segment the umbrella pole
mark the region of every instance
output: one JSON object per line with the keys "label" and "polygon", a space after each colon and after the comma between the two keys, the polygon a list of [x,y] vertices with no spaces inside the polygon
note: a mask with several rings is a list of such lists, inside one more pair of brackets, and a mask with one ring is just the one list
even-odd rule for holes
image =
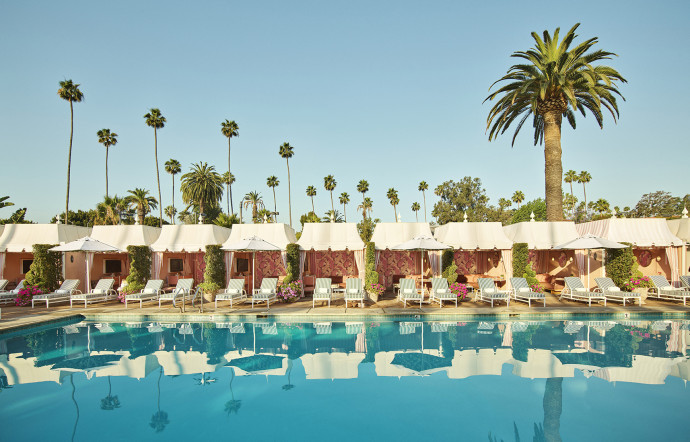
{"label": "umbrella pole", "polygon": [[590,249],[588,249],[587,252],[587,290],[589,290],[590,286]]}
{"label": "umbrella pole", "polygon": [[255,287],[255,253],[257,252],[252,252],[252,294],[253,294]]}
{"label": "umbrella pole", "polygon": [[90,291],[90,275],[89,256],[89,252],[85,252],[86,268],[86,279],[85,283],[86,291],[88,294]]}

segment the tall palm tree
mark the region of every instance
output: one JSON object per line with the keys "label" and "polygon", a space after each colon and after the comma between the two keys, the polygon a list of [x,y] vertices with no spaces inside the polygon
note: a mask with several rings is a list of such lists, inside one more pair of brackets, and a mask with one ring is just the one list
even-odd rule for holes
{"label": "tall palm tree", "polygon": [[362,210],[363,219],[367,220],[366,219],[367,215],[367,212],[371,212],[373,204],[373,203],[371,199],[372,198],[366,197],[363,201],[357,208],[358,210]]}
{"label": "tall palm tree", "polygon": [[109,147],[117,145],[117,138],[118,134],[110,131],[110,129],[100,129],[97,133],[99,143],[103,144],[106,149],[105,171],[106,189],[106,197],[109,195],[108,190],[108,159]]}
{"label": "tall palm tree", "polygon": [[258,219],[258,214],[259,210],[265,208],[261,195],[257,191],[248,192],[244,197],[242,205],[247,208],[251,208],[252,212],[252,222],[255,223]]}
{"label": "tall palm tree", "polygon": [[586,192],[586,184],[590,182],[592,178],[591,174],[589,172],[585,171],[581,171],[578,177],[577,178],[577,182],[583,184],[584,199],[585,207],[587,207]]}
{"label": "tall palm tree", "polygon": [[[573,170],[568,170],[564,175],[564,182],[568,183],[570,186],[570,191],[571,201],[574,197],[572,183],[577,182],[578,178],[578,177],[577,173]],[[571,213],[573,209],[574,211],[574,205],[573,203]]]}
{"label": "tall palm tree", "polygon": [[[363,204],[364,206],[365,194],[369,189],[369,183],[365,180],[360,180],[357,186],[357,192],[361,193],[363,198]],[[366,210],[363,211],[363,215],[366,219]]]}
{"label": "tall palm tree", "polygon": [[329,191],[332,205],[332,211],[335,211],[334,206],[332,193],[335,188],[336,188],[337,184],[336,180],[334,179],[333,175],[329,175],[325,177],[324,178],[324,186],[325,190]]}
{"label": "tall palm tree", "polygon": [[165,162],[165,171],[170,174],[171,174],[172,178],[172,208],[175,209],[174,200],[175,200],[174,195],[174,191],[175,187],[174,182],[174,176],[181,172],[181,166],[180,162],[175,159],[171,159]]}
{"label": "tall palm tree", "polygon": [[425,197],[425,191],[428,190],[428,184],[424,181],[423,181],[419,183],[418,190],[422,192],[423,196],[424,208],[425,211],[424,216],[425,222],[427,222],[427,213]]}
{"label": "tall palm tree", "polygon": [[290,226],[292,226],[291,209],[291,197],[290,182],[290,178],[289,159],[294,156],[294,152],[293,147],[288,144],[290,143],[285,142],[280,146],[279,151],[280,156],[286,160],[288,176],[288,183],[289,205],[289,216]]}
{"label": "tall palm tree", "polygon": [[388,198],[391,205],[393,206],[394,210],[394,222],[397,222],[398,218],[397,217],[397,204],[399,204],[398,192],[394,188],[390,188],[387,192],[387,198]]}
{"label": "tall palm tree", "polygon": [[277,222],[277,214],[276,216],[277,210],[275,188],[279,185],[279,181],[277,177],[275,176],[271,176],[267,178],[267,186],[271,188],[272,188],[274,199],[274,210],[273,212],[274,222]]}
{"label": "tall palm tree", "polygon": [[79,88],[80,84],[74,84],[72,80],[59,81],[58,96],[63,99],[69,102],[70,108],[70,137],[68,155],[67,186],[66,201],[66,205],[64,223],[68,224],[69,202],[70,182],[71,162],[71,158],[73,139],[73,102],[80,102],[84,99],[84,95]]}
{"label": "tall palm tree", "polygon": [[230,172],[225,172],[222,176],[223,181],[228,187],[229,191],[226,196],[226,200],[228,203],[227,209],[230,216],[235,212],[230,211],[235,209],[231,205],[232,198],[231,193],[231,185],[235,183],[236,179],[234,175]]}
{"label": "tall palm tree", "polygon": [[416,222],[420,222],[418,220],[418,212],[421,208],[419,203],[417,202],[413,202],[411,209],[415,214],[416,218]]}
{"label": "tall palm tree", "polygon": [[200,162],[192,165],[191,171],[181,176],[181,189],[183,202],[188,205],[197,205],[202,219],[206,213],[206,209],[212,207],[217,207],[222,199],[223,189],[223,183],[221,175],[216,172],[214,166],[210,166],[204,162]]}
{"label": "tall palm tree", "polygon": [[[239,137],[239,129],[238,125],[234,120],[230,121],[226,119],[225,121],[221,123],[221,130],[222,134],[228,138],[228,173],[231,173],[231,160],[230,162],[231,154],[231,146],[230,142],[232,137]],[[231,186],[232,182],[226,180],[227,189],[227,193],[229,197],[230,203],[230,207],[228,210],[228,214],[232,214],[234,211],[234,207],[232,203],[232,197]]]}
{"label": "tall palm tree", "polygon": [[535,42],[535,47],[525,52],[519,50],[511,55],[524,62],[512,66],[506,74],[490,87],[505,81],[504,85],[488,96],[484,101],[497,99],[487,118],[490,142],[506,131],[513,122],[517,123],[512,143],[526,120],[531,116],[534,129],[534,144],[543,143],[545,159],[545,195],[548,221],[558,221],[563,219],[562,200],[561,124],[564,116],[575,129],[575,112],[579,111],[585,116],[588,109],[603,129],[602,105],[611,114],[615,122],[619,115],[616,96],[623,98],[618,89],[618,82],[625,83],[625,79],[613,68],[595,63],[610,59],[617,54],[601,50],[589,51],[598,41],[598,37],[590,38],[571,49],[579,24],[575,24],[559,43],[559,28],[551,36],[548,31],[543,31],[543,40],[536,32],[531,34]]}
{"label": "tall palm tree", "polygon": [[346,211],[346,205],[350,202],[350,198],[348,193],[344,192],[340,194],[339,201],[341,205],[342,203],[344,210],[344,218],[345,222],[347,222]]}
{"label": "tall palm tree", "polygon": [[174,206],[167,206],[164,210],[164,212],[165,216],[169,217],[171,222],[171,224],[175,224],[174,220],[175,214],[176,216],[177,211]]}
{"label": "tall palm tree", "polygon": [[[157,130],[163,128],[166,122],[166,120],[159,109],[155,108],[151,108],[149,113],[144,115],[145,121],[148,126],[154,128],[154,149],[158,191],[158,200],[161,201],[161,197],[160,182],[157,149]],[[162,211],[162,203],[159,207],[159,227],[162,227],[162,220],[163,216]]]}
{"label": "tall palm tree", "polygon": [[154,197],[149,195],[149,191],[141,188],[136,188],[133,190],[127,190],[130,194],[125,199],[126,203],[132,208],[136,210],[137,214],[138,223],[142,225],[144,224],[144,219],[147,214],[158,206],[158,202]]}
{"label": "tall palm tree", "polygon": [[312,212],[315,213],[313,196],[316,196],[317,192],[316,188],[313,186],[308,186],[306,190],[306,194],[311,198],[312,208]]}
{"label": "tall palm tree", "polygon": [[524,193],[522,191],[516,190],[518,191],[515,191],[511,199],[514,202],[518,205],[518,211],[520,208],[520,204],[524,201],[525,197]]}

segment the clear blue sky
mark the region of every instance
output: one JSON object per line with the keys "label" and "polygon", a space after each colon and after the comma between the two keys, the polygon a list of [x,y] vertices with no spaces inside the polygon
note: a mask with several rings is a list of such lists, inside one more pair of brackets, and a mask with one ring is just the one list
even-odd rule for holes
{"label": "clear blue sky", "polygon": [[[334,199],[342,192],[350,193],[349,218],[355,220],[356,182],[368,179],[376,217],[392,222],[394,213],[385,196],[389,186],[398,189],[403,221],[414,221],[411,203],[423,201],[416,185],[423,179],[430,184],[427,201],[429,213],[436,199],[432,190],[444,180],[480,177],[493,204],[520,188],[529,200],[544,195],[543,150],[532,145],[532,133],[526,125],[512,149],[509,135],[489,144],[485,131],[489,104],[482,103],[492,82],[501,77],[511,65],[510,53],[532,47],[530,32],[582,24],[578,31],[580,39],[598,35],[601,47],[620,55],[610,63],[630,81],[620,89],[628,101],[620,103],[621,117],[617,125],[608,117],[602,132],[591,117],[579,118],[576,132],[563,125],[563,169],[588,170],[594,178],[587,188],[588,200],[604,197],[616,206],[634,205],[642,194],[662,189],[679,196],[688,193],[686,124],[690,120],[686,21],[690,15],[690,3],[634,1],[565,3],[561,2],[417,2],[399,1],[297,2],[61,1],[5,1],[0,4],[0,75],[7,87],[0,102],[0,145],[3,161],[2,193],[19,207],[29,207],[27,218],[44,223],[64,209],[70,106],[57,96],[58,82],[69,78],[80,84],[86,100],[76,105],[70,209],[92,209],[105,193],[104,174],[105,149],[97,142],[96,131],[107,127],[119,134],[119,142],[109,153],[110,193],[122,194],[141,186],[156,194],[152,131],[142,117],[152,107],[160,108],[168,123],[158,134],[163,206],[171,203],[171,178],[161,167],[168,158],[179,159],[185,172],[193,162],[204,161],[227,170],[227,140],[219,131],[225,118],[238,121],[241,136],[233,139],[232,170],[238,180],[232,188],[236,203],[248,191],[259,190],[269,207],[274,203],[265,178],[275,174],[281,181],[277,189],[279,220],[287,222],[287,171],[278,146],[287,140],[296,150],[291,165],[294,226],[299,230],[299,215],[311,209],[305,187],[317,186],[316,208],[320,214],[331,207],[328,194],[323,188],[323,177],[332,173],[338,182]],[[13,208],[4,208],[0,217],[8,217]],[[182,205],[178,191],[175,206]],[[581,185],[575,193],[582,200]]]}

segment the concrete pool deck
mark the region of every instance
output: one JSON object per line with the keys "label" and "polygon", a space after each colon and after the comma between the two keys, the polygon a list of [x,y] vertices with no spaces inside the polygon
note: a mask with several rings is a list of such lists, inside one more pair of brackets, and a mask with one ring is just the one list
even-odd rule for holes
{"label": "concrete pool deck", "polygon": [[57,304],[47,309],[43,307],[25,307],[5,306],[1,308],[0,333],[13,331],[70,319],[79,319],[108,322],[143,321],[212,322],[247,322],[270,319],[278,321],[326,319],[336,321],[371,320],[392,320],[397,318],[415,316],[432,320],[461,320],[502,319],[559,320],[577,317],[596,316],[609,316],[613,319],[649,316],[690,317],[690,307],[679,303],[648,300],[641,306],[623,306],[619,303],[609,303],[605,306],[598,304],[589,307],[586,303],[558,299],[557,295],[547,294],[546,307],[528,307],[526,303],[512,301],[508,308],[504,303],[491,308],[489,304],[470,301],[463,302],[456,308],[447,303],[440,309],[437,304],[405,307],[390,294],[376,303],[366,302],[364,308],[354,307],[345,308],[342,299],[332,302],[330,309],[325,303],[317,303],[317,307],[312,308],[311,296],[290,304],[272,304],[268,310],[264,303],[252,309],[250,304],[244,303],[230,308],[229,302],[222,302],[216,311],[212,303],[205,302],[201,313],[198,302],[193,308],[188,302],[184,312],[167,302],[159,309],[157,303],[147,302],[142,309],[136,304],[131,304],[126,310],[123,304],[115,301],[93,304],[87,308],[77,307],[70,309],[68,304]]}

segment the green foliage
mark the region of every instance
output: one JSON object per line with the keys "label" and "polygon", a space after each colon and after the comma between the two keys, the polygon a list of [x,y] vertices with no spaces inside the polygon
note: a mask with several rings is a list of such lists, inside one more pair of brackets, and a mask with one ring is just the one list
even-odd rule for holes
{"label": "green foliage", "polygon": [[11,216],[5,219],[0,219],[0,225],[5,224],[31,224],[31,221],[25,220],[25,216],[28,208],[20,208],[14,212]]}
{"label": "green foliage", "polygon": [[300,277],[299,272],[300,250],[299,245],[292,243],[287,245],[286,249],[287,259],[286,258],[287,263],[286,276],[283,283],[289,283],[296,280]]}
{"label": "green foliage", "polygon": [[513,256],[513,274],[517,277],[523,274],[523,270],[527,266],[529,259],[529,252],[527,243],[514,243],[512,248]]}
{"label": "green foliage", "polygon": [[527,263],[524,268],[524,272],[522,276],[526,279],[529,286],[534,288],[535,286],[539,286],[540,288],[540,285],[536,277],[536,273],[531,264],[532,263]]}
{"label": "green foliage", "polygon": [[131,290],[131,292],[137,291],[142,289],[151,277],[151,249],[147,246],[128,246],[127,249],[130,261],[130,272],[126,279],[127,285],[127,290]]}
{"label": "green foliage", "polygon": [[635,217],[665,217],[667,218],[680,215],[684,206],[690,207],[690,194],[687,194],[683,197],[674,197],[669,192],[661,191],[644,194],[633,209],[631,215]]}
{"label": "green foliage", "polygon": [[442,254],[442,276],[447,279],[449,286],[453,284],[457,281],[458,277],[457,270],[458,268],[454,260],[454,250],[444,250]]}
{"label": "green foliage", "polygon": [[626,248],[614,249],[606,249],[606,255],[607,259],[606,266],[606,276],[612,279],[616,286],[621,287],[628,283],[633,275],[633,266],[636,264],[631,243],[621,243],[626,245]]}
{"label": "green foliage", "polygon": [[466,176],[459,182],[449,180],[438,186],[434,191],[435,195],[440,196],[440,201],[435,204],[432,213],[440,225],[450,222],[461,222],[465,213],[467,213],[469,221],[487,221],[488,203],[489,200],[479,178],[474,178]]}
{"label": "green foliage", "polygon": [[43,293],[49,293],[59,288],[62,277],[62,254],[59,252],[50,252],[49,249],[57,245],[37,244],[33,245],[33,260],[29,271],[26,275],[26,284],[39,287]]}
{"label": "green foliage", "polygon": [[375,243],[371,242],[366,242],[365,263],[365,286],[370,286],[373,284],[377,284],[379,280],[379,275],[376,270],[375,247]]}
{"label": "green foliage", "polygon": [[374,219],[367,217],[357,224],[357,229],[362,241],[366,243],[370,241],[373,235],[376,224],[381,221],[378,218]]}
{"label": "green foliage", "polygon": [[301,215],[300,220],[301,226],[302,224],[302,229],[304,228],[304,224],[307,223],[320,223],[321,221],[320,217],[319,216],[315,214],[316,213],[312,211],[308,213]]}
{"label": "green foliage", "polygon": [[[87,211],[78,210],[77,212],[70,210],[69,213],[68,221],[70,225],[73,225],[85,227],[91,227],[95,225],[95,221],[98,216],[97,210],[92,209]],[[50,223],[56,223],[58,219],[62,222],[64,219],[64,212],[51,218]]]}
{"label": "green foliage", "polygon": [[224,213],[220,213],[213,221],[213,224],[223,227],[230,228],[235,224],[239,224],[239,218],[237,214],[228,215]]}
{"label": "green foliage", "polygon": [[206,281],[199,284],[198,283],[198,288],[200,288],[204,294],[216,294],[221,287],[217,283],[213,282],[206,282]]}
{"label": "green foliage", "polygon": [[546,202],[541,198],[528,202],[521,206],[520,209],[515,210],[510,220],[510,224],[528,221],[531,220],[530,216],[533,211],[535,215],[535,221],[546,221]]}
{"label": "green foliage", "polygon": [[[143,225],[154,227],[158,227],[161,225],[161,221],[158,217],[154,216],[146,216],[144,219]],[[163,225],[167,225],[171,223],[163,218],[162,223]]]}
{"label": "green foliage", "polygon": [[216,290],[221,287],[225,287],[225,282],[226,268],[224,258],[224,253],[220,245],[207,245],[204,260],[206,265],[204,275],[204,282],[208,284],[214,284],[217,286]]}

